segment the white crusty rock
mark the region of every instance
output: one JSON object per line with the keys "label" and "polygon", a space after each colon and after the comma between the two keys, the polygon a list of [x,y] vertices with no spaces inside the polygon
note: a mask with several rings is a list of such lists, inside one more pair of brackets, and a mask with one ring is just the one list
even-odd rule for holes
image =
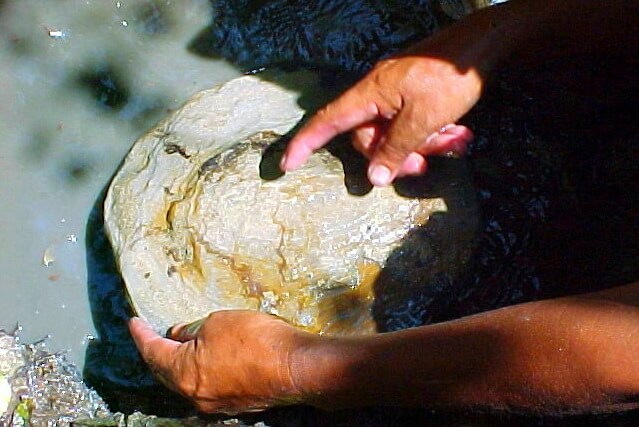
{"label": "white crusty rock", "polygon": [[69,427],[78,418],[98,418],[110,415],[107,405],[96,392],[83,383],[80,375],[75,366],[68,361],[64,353],[50,353],[44,340],[30,344],[21,343],[19,333],[20,327],[12,334],[0,329],[0,427],[46,427],[50,426]]}
{"label": "white crusty rock", "polygon": [[[411,230],[425,226],[433,212],[448,213],[448,201],[443,197],[402,196],[394,187],[371,189],[363,179],[364,162],[339,145],[333,152],[344,160],[346,175],[340,159],[326,150],[320,150],[299,170],[278,176],[276,167],[282,138],[296,126],[305,112],[298,106],[298,93],[254,76],[245,76],[194,96],[185,105],[136,142],[112,182],[105,203],[105,226],[135,311],[160,331],[176,323],[197,320],[218,309],[255,309],[282,316],[294,324],[318,332],[330,334],[372,333],[375,329],[370,310],[374,297],[374,285],[391,251],[397,249]],[[466,186],[454,176],[444,192],[450,197],[467,197]],[[447,256],[451,264],[468,255],[456,245]],[[473,220],[466,220],[460,235],[470,241]],[[463,214],[475,216],[474,204],[470,202]],[[299,76],[309,88],[316,84],[306,76]]]}

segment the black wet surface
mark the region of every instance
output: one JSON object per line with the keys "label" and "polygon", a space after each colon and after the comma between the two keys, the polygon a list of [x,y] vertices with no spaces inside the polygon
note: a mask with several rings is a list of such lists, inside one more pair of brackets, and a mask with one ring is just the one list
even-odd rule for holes
{"label": "black wet surface", "polygon": [[330,0],[238,0],[211,0],[215,11],[211,25],[203,30],[190,46],[192,52],[209,57],[223,57],[243,69],[249,70],[261,67],[270,67],[277,63],[337,67],[353,72],[360,73],[371,67],[380,57],[389,55],[401,47],[418,40],[425,34],[431,34],[438,26],[436,17],[437,9],[430,0],[419,0],[407,2],[389,2],[382,0],[362,0],[345,2]]}
{"label": "black wet surface", "polygon": [[129,97],[129,90],[123,82],[123,78],[120,75],[109,63],[98,65],[81,73],[78,77],[78,83],[87,89],[96,103],[105,108],[112,109],[117,111],[127,104]]}
{"label": "black wet surface", "polygon": [[[627,70],[606,66],[606,58],[599,58],[594,68],[590,59],[582,61],[564,60],[534,71],[507,70],[492,83],[481,103],[463,120],[477,134],[468,154],[481,217],[476,246],[466,274],[429,277],[430,286],[408,290],[403,306],[381,312],[378,318],[382,331],[441,321],[517,303],[611,287],[639,279],[639,169],[639,136],[636,76]],[[303,3],[276,1],[262,9],[264,2],[246,1],[233,7],[228,1],[217,1],[216,29],[208,28],[190,46],[201,54],[225,56],[248,69],[292,60],[313,67],[336,58],[332,64],[360,72],[368,68],[375,57],[424,35],[431,25],[422,18],[415,24],[407,24],[401,32],[395,12],[380,12],[383,3],[359,1],[341,9],[349,14],[346,24],[333,25],[338,43],[293,32],[291,38],[268,28],[304,17],[306,23],[323,28],[330,24],[324,20],[308,21]],[[136,409],[167,416],[188,414],[188,405],[174,403],[172,395],[161,392],[141,363],[124,325],[130,310],[102,226],[102,198],[98,198],[87,227],[87,263],[89,267],[89,291],[96,328],[100,338],[88,349],[84,378],[104,396],[114,410],[129,412]],[[421,425],[520,425],[527,426],[584,425],[636,425],[634,414],[557,418],[403,410],[382,408],[331,413],[300,407],[275,410],[242,418],[247,422],[263,421],[272,426]],[[94,76],[96,99],[118,106],[120,97],[110,94],[109,80]],[[352,48],[354,39],[346,33],[352,21],[369,25],[357,25],[358,43],[381,41],[369,55]],[[372,6],[375,19],[357,18],[357,8],[366,15]],[[317,47],[307,46],[308,40],[319,42]],[[395,20],[382,25],[384,19]]]}

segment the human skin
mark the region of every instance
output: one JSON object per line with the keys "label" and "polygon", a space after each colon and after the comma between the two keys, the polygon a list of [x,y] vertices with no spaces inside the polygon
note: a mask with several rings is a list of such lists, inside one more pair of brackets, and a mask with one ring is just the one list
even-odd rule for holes
{"label": "human skin", "polygon": [[[173,329],[169,339],[160,337],[138,318],[131,321],[130,330],[145,360],[166,385],[189,397],[201,411],[233,413],[298,402],[328,408],[376,405],[429,406],[487,408],[550,413],[614,410],[633,407],[639,399],[639,367],[636,359],[639,343],[639,283],[603,292],[518,305],[444,323],[360,338],[328,338],[305,333],[270,315],[243,311],[213,312],[195,334],[183,325]],[[637,61],[636,11],[624,1],[512,0],[507,4],[477,13],[443,31],[403,55],[381,62],[365,79],[322,110],[292,139],[281,167],[293,170],[336,134],[353,130],[355,146],[370,159],[369,177],[377,185],[386,185],[397,175],[423,173],[428,155],[462,152],[470,137],[468,129],[453,126],[440,133],[439,128],[455,122],[477,102],[491,72],[506,62],[535,63],[570,52],[588,54],[615,49]],[[375,173],[379,165],[389,169],[385,177]]]}
{"label": "human skin", "polygon": [[377,186],[385,186],[398,176],[423,173],[426,169],[426,156],[451,153],[460,155],[473,135],[466,127],[451,125],[471,109],[478,100],[491,73],[504,64],[527,66],[543,64],[557,57],[574,54],[599,56],[615,52],[625,61],[637,63],[638,38],[632,29],[638,25],[637,10],[631,2],[619,0],[601,1],[558,0],[541,2],[534,0],[512,0],[504,5],[485,9],[439,32],[400,55],[379,62],[367,76],[335,100],[317,112],[289,143],[281,164],[282,170],[292,170],[303,164],[310,155],[338,134],[351,130],[354,147],[370,160],[368,173],[370,181]]}
{"label": "human skin", "polygon": [[523,412],[566,413],[605,411],[634,408],[639,400],[639,282],[596,293],[522,304],[438,324],[364,337],[329,338],[302,331],[274,316],[248,311],[224,311],[212,313],[194,335],[183,325],[172,329],[170,339],[161,337],[140,319],[132,319],[130,329],[143,357],[165,384],[192,400],[199,411],[233,413],[258,410],[283,404],[302,403],[330,409],[372,405],[391,405],[421,407],[491,408]]}

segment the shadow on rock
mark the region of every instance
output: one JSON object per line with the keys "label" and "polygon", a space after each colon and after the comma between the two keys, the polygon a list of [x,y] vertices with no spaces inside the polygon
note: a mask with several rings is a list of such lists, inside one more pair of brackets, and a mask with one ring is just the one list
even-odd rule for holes
{"label": "shadow on rock", "polygon": [[429,162],[429,171],[426,175],[398,180],[394,186],[401,195],[430,199],[442,198],[446,210],[432,213],[426,224],[410,231],[399,247],[392,251],[374,286],[375,300],[373,306],[373,316],[381,333],[451,319],[451,306],[457,304],[459,297],[469,285],[473,266],[472,256],[476,245],[476,239],[479,229],[479,213],[466,159],[442,158],[431,158]]}
{"label": "shadow on rock", "polygon": [[179,396],[170,392],[155,381],[146,365],[141,359],[129,333],[127,323],[132,313],[123,281],[117,268],[112,248],[105,234],[104,228],[103,207],[106,189],[101,192],[92,209],[87,224],[86,237],[87,287],[92,316],[97,335],[87,348],[83,376],[87,384],[95,389],[107,403],[112,411],[131,413],[136,410],[151,414],[170,416],[185,416],[193,413],[191,406]]}

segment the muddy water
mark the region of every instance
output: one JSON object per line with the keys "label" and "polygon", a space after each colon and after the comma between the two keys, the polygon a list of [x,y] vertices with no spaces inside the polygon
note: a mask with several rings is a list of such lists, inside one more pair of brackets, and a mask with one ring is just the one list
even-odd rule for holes
{"label": "muddy water", "polygon": [[46,2],[9,0],[0,2],[0,160],[0,302],[0,328],[11,329],[17,323],[22,324],[24,339],[31,340],[50,335],[49,342],[54,350],[70,350],[71,359],[82,366],[86,343],[95,332],[88,303],[85,230],[89,213],[96,199],[134,140],[169,110],[176,108],[193,93],[238,75],[237,70],[220,60],[204,59],[188,51],[187,44],[210,19],[210,4],[204,0],[181,2],[133,0],[125,1],[101,1],[59,0]]}

